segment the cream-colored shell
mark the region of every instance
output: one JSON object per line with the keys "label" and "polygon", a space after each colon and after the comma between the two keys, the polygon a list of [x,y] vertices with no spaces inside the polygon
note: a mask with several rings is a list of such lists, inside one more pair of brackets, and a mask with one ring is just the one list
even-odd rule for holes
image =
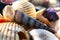
{"label": "cream-colored shell", "polygon": [[0,40],[20,40],[19,36],[21,35],[18,35],[18,32],[21,32],[25,34],[27,39],[25,40],[29,40],[29,38],[28,34],[23,27],[13,22],[7,22],[3,23],[0,23]]}
{"label": "cream-colored shell", "polygon": [[59,40],[54,34],[46,30],[42,29],[33,29],[33,30],[29,32],[31,36],[32,36],[34,40]]}
{"label": "cream-colored shell", "polygon": [[3,14],[4,18],[10,21],[12,21],[14,18],[15,11],[13,9],[10,5],[6,5],[3,10]]}
{"label": "cream-colored shell", "polygon": [[30,16],[30,17],[35,18],[36,17],[36,13],[35,15],[36,11],[34,5],[32,3],[24,1],[17,1],[12,4],[13,9],[18,10],[24,12]]}

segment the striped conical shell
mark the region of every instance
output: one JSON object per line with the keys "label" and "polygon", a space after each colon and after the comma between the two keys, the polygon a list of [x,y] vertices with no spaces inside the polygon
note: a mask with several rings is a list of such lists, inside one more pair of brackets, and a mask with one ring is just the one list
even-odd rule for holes
{"label": "striped conical shell", "polygon": [[35,18],[36,17],[36,13],[35,15],[36,11],[34,5],[32,3],[24,1],[17,1],[12,4],[13,9],[18,10],[24,12],[30,16],[30,17]]}
{"label": "striped conical shell", "polygon": [[[25,40],[29,40],[29,36],[28,36],[28,33],[26,32],[23,27],[15,23],[11,22],[0,23],[0,40],[24,40],[21,38],[20,37],[22,36],[23,37],[25,36],[26,37]],[[20,34],[18,35],[18,33]],[[22,33],[24,33],[22,34]],[[24,34],[24,35],[23,34]],[[23,35],[23,36],[22,35]]]}

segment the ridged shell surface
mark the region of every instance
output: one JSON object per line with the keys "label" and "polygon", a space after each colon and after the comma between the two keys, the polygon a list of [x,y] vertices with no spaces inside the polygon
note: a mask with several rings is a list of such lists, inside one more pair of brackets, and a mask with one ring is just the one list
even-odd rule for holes
{"label": "ridged shell surface", "polygon": [[13,9],[18,10],[24,12],[30,16],[30,17],[35,18],[36,17],[36,13],[35,15],[36,11],[34,5],[32,3],[24,1],[15,1],[12,5]]}
{"label": "ridged shell surface", "polygon": [[[28,34],[27,35],[23,27],[15,23],[11,22],[7,22],[5,23],[0,23],[0,40],[20,40],[19,36],[23,35],[21,34],[22,35],[18,35],[18,32],[22,32],[22,33],[26,34],[26,38]],[[27,37],[25,40],[29,40]]]}

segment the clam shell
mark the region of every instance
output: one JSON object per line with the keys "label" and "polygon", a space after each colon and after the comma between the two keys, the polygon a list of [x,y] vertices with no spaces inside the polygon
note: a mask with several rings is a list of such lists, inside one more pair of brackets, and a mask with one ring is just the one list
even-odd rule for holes
{"label": "clam shell", "polygon": [[36,17],[36,13],[35,15],[36,11],[34,5],[32,3],[24,1],[15,1],[12,5],[13,9],[18,10],[24,12],[30,16],[30,17],[35,18]]}
{"label": "clam shell", "polygon": [[[29,40],[29,38],[28,34],[23,27],[13,22],[6,22],[4,23],[0,23],[0,40],[21,40],[26,39],[24,40]],[[25,38],[23,38],[23,37],[27,37]],[[21,37],[22,37],[21,39],[20,37]],[[23,35],[24,36],[22,36],[22,35]]]}
{"label": "clam shell", "polygon": [[34,29],[29,32],[31,36],[32,36],[34,40],[59,40],[54,34],[46,30],[42,29]]}

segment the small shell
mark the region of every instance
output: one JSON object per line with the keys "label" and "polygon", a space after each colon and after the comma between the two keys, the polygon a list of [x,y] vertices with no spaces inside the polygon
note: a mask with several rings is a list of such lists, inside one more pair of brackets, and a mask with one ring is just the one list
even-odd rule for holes
{"label": "small shell", "polygon": [[14,15],[15,11],[13,9],[10,5],[6,5],[4,9],[3,10],[3,14],[4,18],[10,21],[12,21],[14,19]]}
{"label": "small shell", "polygon": [[32,3],[24,1],[17,1],[12,4],[13,9],[18,10],[24,12],[30,16],[30,17],[35,18],[36,17],[36,13],[35,15],[36,11],[34,5]]}
{"label": "small shell", "polygon": [[29,32],[31,36],[32,36],[34,40],[59,40],[55,35],[48,31],[43,29],[33,29],[33,30]]}
{"label": "small shell", "polygon": [[45,8],[41,9],[41,10],[36,12],[36,19],[37,19],[43,23],[49,26],[50,26],[50,23],[47,18],[44,17],[43,14],[46,9],[47,8]]}
{"label": "small shell", "polygon": [[[26,39],[24,40],[29,40],[29,38],[28,34],[23,27],[13,22],[7,22],[3,23],[0,23],[0,40],[4,40],[2,39],[7,40],[21,40]],[[22,37],[22,38],[21,39],[21,37]]]}

